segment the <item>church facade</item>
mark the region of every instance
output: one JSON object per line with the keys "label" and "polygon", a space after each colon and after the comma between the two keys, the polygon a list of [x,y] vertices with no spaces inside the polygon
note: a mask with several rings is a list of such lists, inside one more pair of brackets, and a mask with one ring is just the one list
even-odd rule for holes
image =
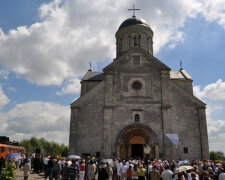
{"label": "church facade", "polygon": [[[193,95],[192,79],[182,67],[179,71],[172,71],[169,67],[153,56],[153,32],[147,22],[134,16],[122,22],[116,34],[116,57],[113,62],[104,68],[102,72],[94,72],[90,69],[84,76],[81,83],[81,97],[71,103],[70,137],[69,142],[69,154],[81,155],[85,153],[94,156],[107,158],[118,157],[125,158],[133,157],[165,159],[209,159],[208,139],[205,109],[207,105]],[[179,138],[179,144],[175,148],[167,136],[167,134],[177,134]]]}

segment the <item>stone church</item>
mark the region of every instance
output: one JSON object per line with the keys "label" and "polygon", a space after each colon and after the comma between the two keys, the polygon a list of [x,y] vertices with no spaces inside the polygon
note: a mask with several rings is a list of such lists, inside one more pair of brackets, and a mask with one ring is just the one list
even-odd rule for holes
{"label": "stone church", "polygon": [[[188,73],[182,68],[178,71],[173,71],[153,55],[153,31],[145,20],[134,17],[126,19],[120,26],[115,35],[116,39],[116,57],[113,62],[104,68],[102,72],[94,72],[90,69],[83,77],[81,83],[81,96],[71,104],[70,138],[69,141],[69,154],[74,154],[78,155],[87,154],[94,156],[108,158],[116,157],[127,158],[133,157],[165,159],[209,159],[209,154],[206,116],[205,112],[206,104],[193,95],[193,91],[192,80]],[[165,134],[177,134],[179,138],[179,143],[176,148]]]}

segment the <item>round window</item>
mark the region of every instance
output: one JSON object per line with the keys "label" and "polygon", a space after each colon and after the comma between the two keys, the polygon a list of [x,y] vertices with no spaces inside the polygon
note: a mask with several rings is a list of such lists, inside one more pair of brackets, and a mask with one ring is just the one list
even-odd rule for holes
{"label": "round window", "polygon": [[132,88],[135,90],[140,90],[142,88],[142,84],[138,81],[136,81],[132,84]]}

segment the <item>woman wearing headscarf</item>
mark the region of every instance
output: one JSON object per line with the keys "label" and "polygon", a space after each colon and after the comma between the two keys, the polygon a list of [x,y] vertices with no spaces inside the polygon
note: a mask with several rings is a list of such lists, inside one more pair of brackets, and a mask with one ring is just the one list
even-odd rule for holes
{"label": "woman wearing headscarf", "polygon": [[28,178],[30,174],[31,169],[31,165],[29,159],[26,158],[24,162],[24,180],[28,180]]}

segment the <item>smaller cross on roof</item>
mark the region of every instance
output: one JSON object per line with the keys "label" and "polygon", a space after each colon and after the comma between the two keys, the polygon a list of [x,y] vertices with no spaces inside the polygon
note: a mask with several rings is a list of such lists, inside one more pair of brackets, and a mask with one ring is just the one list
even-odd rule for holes
{"label": "smaller cross on roof", "polygon": [[128,9],[128,11],[133,11],[133,17],[137,17],[135,15],[135,10],[141,10],[139,9],[135,9],[135,7],[133,3],[133,8],[132,9]]}
{"label": "smaller cross on roof", "polygon": [[90,60],[89,64],[90,66],[89,71],[92,71],[92,64]]}
{"label": "smaller cross on roof", "polygon": [[180,59],[180,70],[183,70],[182,65],[182,61]]}

